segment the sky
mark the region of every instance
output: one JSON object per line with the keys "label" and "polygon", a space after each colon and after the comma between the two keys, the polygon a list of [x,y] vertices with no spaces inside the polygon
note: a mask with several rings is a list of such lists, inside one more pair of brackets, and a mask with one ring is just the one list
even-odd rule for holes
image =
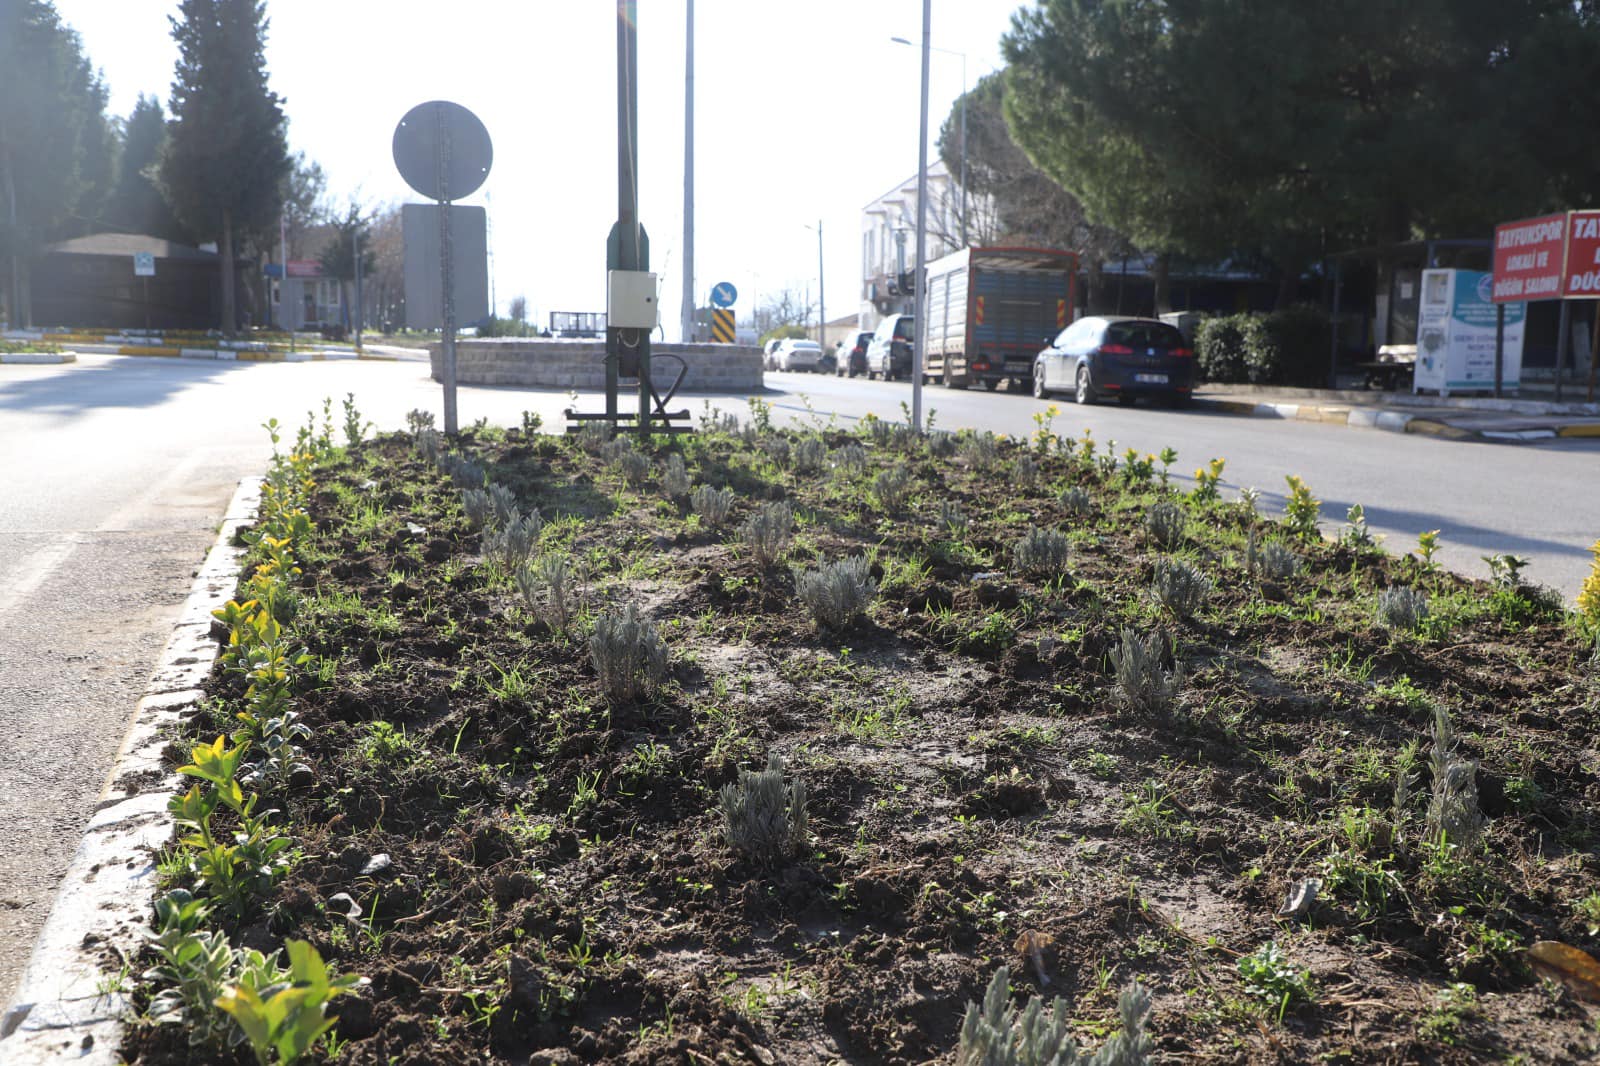
{"label": "sky", "polygon": [[[542,325],[549,310],[604,311],[604,240],[616,214],[616,6],[604,0],[267,0],[269,85],[284,99],[290,147],[322,165],[336,205],[418,201],[393,168],[391,144],[395,123],[417,103],[444,98],[468,107],[484,122],[494,143],[494,163],[484,187],[465,202],[488,208],[493,296],[501,315],[519,294]],[[718,281],[736,285],[740,322],[773,292],[817,288],[817,225],[822,224],[827,316],[831,321],[860,307],[861,207],[916,173],[919,54],[891,37],[922,41],[920,0],[698,0],[695,4],[695,288],[700,304]],[[685,0],[638,0],[640,216],[651,239],[651,268],[661,275],[661,308],[667,339],[676,339],[682,288]],[[141,92],[168,99],[177,55],[168,24],[178,0],[54,0],[108,85],[112,113],[127,116]],[[963,87],[1000,66],[999,42],[1021,0],[932,0],[930,77],[929,162],[936,158],[937,131]]]}

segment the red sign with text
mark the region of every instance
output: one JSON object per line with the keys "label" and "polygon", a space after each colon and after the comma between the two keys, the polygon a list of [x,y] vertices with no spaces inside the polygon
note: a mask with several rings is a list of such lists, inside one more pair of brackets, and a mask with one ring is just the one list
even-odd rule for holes
{"label": "red sign with text", "polygon": [[1569,298],[1600,299],[1600,210],[1581,210],[1570,212],[1562,296]]}
{"label": "red sign with text", "polygon": [[1568,214],[1564,213],[1502,224],[1495,229],[1492,300],[1497,303],[1561,298],[1563,289]]}
{"label": "red sign with text", "polygon": [[293,278],[313,278],[321,276],[321,266],[319,260],[296,260],[290,259],[287,264],[287,276]]}

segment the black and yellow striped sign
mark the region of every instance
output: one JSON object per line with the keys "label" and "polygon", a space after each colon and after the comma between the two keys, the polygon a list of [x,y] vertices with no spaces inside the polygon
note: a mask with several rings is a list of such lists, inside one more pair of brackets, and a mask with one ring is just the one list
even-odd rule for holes
{"label": "black and yellow striped sign", "polygon": [[735,314],[732,308],[715,308],[712,312],[712,338],[715,343],[722,343],[729,344],[734,343],[735,335]]}

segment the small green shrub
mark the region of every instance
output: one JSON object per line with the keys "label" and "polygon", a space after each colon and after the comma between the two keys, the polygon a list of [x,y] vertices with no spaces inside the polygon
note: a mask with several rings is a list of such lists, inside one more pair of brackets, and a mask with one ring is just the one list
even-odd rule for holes
{"label": "small green shrub", "polygon": [[691,508],[706,524],[713,528],[719,528],[726,523],[735,498],[733,491],[729,488],[715,489],[708,485],[703,485],[694,491],[690,498]]}
{"label": "small green shrub", "polygon": [[613,702],[625,702],[650,693],[660,684],[666,673],[667,651],[655,626],[641,615],[636,604],[629,603],[621,613],[606,613],[597,618],[589,643],[592,661],[598,675],[602,692]]}
{"label": "small green shrub", "polygon": [[1215,589],[1214,583],[1195,567],[1184,560],[1163,558],[1156,562],[1152,591],[1160,602],[1178,618],[1185,619],[1193,617],[1210,599]]}
{"label": "small green shrub", "polygon": [[1246,380],[1245,341],[1242,323],[1249,316],[1227,315],[1207,318],[1198,323],[1195,341],[1197,368],[1203,380],[1218,383],[1238,383]]}
{"label": "small green shrub", "polygon": [[1402,586],[1393,586],[1383,590],[1378,596],[1376,613],[1379,621],[1388,628],[1413,633],[1428,616],[1429,610],[1427,597],[1414,589]]}
{"label": "small green shrub", "polygon": [[1153,1000],[1149,992],[1135,980],[1120,993],[1117,1007],[1122,1028],[1110,1035],[1100,1049],[1091,1055],[1080,1051],[1072,1035],[1072,1012],[1065,1000],[1058,997],[1046,1008],[1041,997],[1033,999],[1021,1010],[1010,1003],[1009,968],[1001,966],[990,981],[981,1005],[969,1002],[964,1015],[955,1062],[957,1066],[1146,1066],[1151,1060],[1155,1043],[1145,1031]]}
{"label": "small green shrub", "polygon": [[1064,491],[1060,497],[1060,502],[1067,513],[1075,517],[1088,517],[1092,512],[1092,501],[1087,491],[1080,487],[1074,487]]}
{"label": "small green shrub", "polygon": [[1056,577],[1067,573],[1071,552],[1070,543],[1066,535],[1056,530],[1031,527],[1013,545],[1012,554],[1014,565],[1019,572],[1038,577]]}
{"label": "small green shrub", "polygon": [[826,444],[819,437],[804,437],[795,446],[793,456],[793,466],[797,473],[816,474],[822,470],[827,458]]}
{"label": "small green shrub", "polygon": [[1266,384],[1283,384],[1301,387],[1319,387],[1326,383],[1332,339],[1332,326],[1329,314],[1321,308],[1307,304],[1298,304],[1269,313],[1261,319],[1261,338],[1246,356],[1247,372],[1252,382]]}
{"label": "small green shrub", "polygon": [[968,527],[968,519],[957,501],[942,499],[940,503],[939,525],[956,537],[960,537],[964,535]]}
{"label": "small green shrub", "polygon": [[662,490],[669,499],[676,500],[681,499],[689,495],[691,488],[691,483],[682,454],[674,453],[668,457],[662,483]]}
{"label": "small green shrub", "polygon": [[1448,712],[1443,706],[1436,706],[1434,716],[1431,757],[1432,792],[1425,822],[1428,842],[1441,846],[1467,849],[1476,843],[1481,833],[1483,821],[1476,782],[1477,762],[1457,755],[1457,741]]}
{"label": "small green shrub", "polygon": [[730,846],[752,860],[763,863],[776,863],[791,858],[804,848],[807,839],[806,790],[802,781],[784,782],[783,762],[776,753],[770,753],[766,770],[753,772],[740,770],[738,783],[723,785],[720,794],[720,805],[723,816],[725,839]]}
{"label": "small green shrub", "polygon": [[873,493],[880,507],[888,514],[898,514],[903,510],[909,496],[912,482],[910,476],[905,467],[897,465],[881,471],[873,481]]}
{"label": "small green shrub", "polygon": [[530,556],[543,526],[543,519],[536,508],[525,516],[513,511],[508,521],[501,528],[485,533],[483,540],[483,548],[486,558],[492,559],[509,572],[514,572],[524,564]]}
{"label": "small green shrub", "polygon": [[1284,582],[1294,578],[1300,567],[1300,560],[1293,550],[1278,541],[1270,541],[1261,546],[1254,560],[1254,569],[1264,579],[1273,582]]}
{"label": "small green shrub", "polygon": [[863,614],[877,592],[877,582],[871,577],[869,563],[863,555],[820,565],[817,569],[795,571],[796,593],[816,623],[821,627],[841,631]]}
{"label": "small green shrub", "polygon": [[865,451],[860,444],[846,444],[833,454],[834,466],[843,476],[857,476],[864,472],[867,466],[867,459]]}
{"label": "small green shrub", "polygon": [[1141,638],[1132,628],[1124,627],[1121,631],[1119,644],[1111,650],[1110,655],[1116,679],[1119,700],[1130,710],[1151,714],[1163,714],[1169,710],[1181,685],[1181,671],[1176,668],[1170,672],[1165,669],[1163,661],[1168,648],[1168,642],[1164,634],[1157,632]]}
{"label": "small green shrub", "polygon": [[740,528],[740,539],[749,549],[757,564],[763,567],[770,566],[786,553],[791,543],[794,524],[792,508],[785,502],[771,502],[763,504]]}
{"label": "small green shrub", "polygon": [[1145,527],[1159,545],[1165,548],[1171,549],[1177,547],[1182,541],[1187,521],[1187,514],[1180,505],[1169,500],[1163,500],[1152,505],[1147,511],[1145,517]]}
{"label": "small green shrub", "polygon": [[553,630],[559,633],[565,633],[571,620],[575,598],[575,592],[570,557],[563,553],[548,553],[540,555],[534,563],[519,568],[514,575],[515,582],[528,607]]}

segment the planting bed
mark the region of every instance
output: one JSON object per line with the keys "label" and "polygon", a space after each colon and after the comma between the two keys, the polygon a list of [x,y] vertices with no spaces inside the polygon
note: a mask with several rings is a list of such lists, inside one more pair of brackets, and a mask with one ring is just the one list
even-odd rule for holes
{"label": "planting bed", "polygon": [[[1531,590],[1470,582],[1355,543],[1294,536],[1241,503],[1182,497],[1150,469],[1041,432],[1035,442],[935,444],[870,423],[863,433],[704,430],[675,444],[694,483],[733,489],[733,513],[719,530],[662,490],[667,444],[648,450],[648,468],[588,441],[478,428],[449,443],[545,518],[535,555],[567,554],[578,577],[577,613],[564,633],[545,621],[467,523],[460,490],[402,434],[353,446],[317,468],[292,635],[309,652],[295,683],[309,772],[262,794],[293,838],[297,858],[261,904],[223,924],[235,944],[275,950],[287,937],[308,940],[331,966],[371,982],[334,1002],[330,1049],[340,1062],[916,1063],[954,1058],[964,1009],[1004,964],[1018,999],[1062,995],[1082,1044],[1097,1045],[1116,1025],[1116,994],[1135,978],[1155,995],[1149,1031],[1164,1062],[1586,1062],[1597,1053],[1596,1009],[1530,963],[1524,949],[1541,940],[1598,948],[1596,671],[1582,627]],[[808,842],[793,858],[760,863],[725,843],[718,791],[775,754],[807,791]],[[656,625],[669,654],[665,682],[641,699],[607,700],[587,649],[594,618],[630,602]],[[1431,730],[1440,707],[1450,714],[1486,820],[1479,843],[1429,839]],[[878,591],[864,618],[841,630],[819,629],[796,596],[794,568],[865,554]],[[1164,636],[1162,664],[1179,678],[1169,706],[1130,704],[1110,665],[1124,633]],[[793,506],[795,537],[777,564],[760,566],[736,529],[771,500]],[[1216,584],[1208,602],[1182,620],[1151,592],[1159,560],[1185,560]],[[122,1053],[136,1065],[196,1060],[179,1026],[132,1027]],[[1404,632],[1376,621],[1378,593],[1397,584],[1429,597],[1421,628]],[[217,674],[211,707],[173,754],[229,729],[241,682]],[[1066,534],[1067,563],[1024,571],[1012,547],[1032,527]],[[1270,582],[1246,565],[1268,542],[1289,545],[1301,567]],[[1176,503],[1185,526],[1164,546],[1146,520],[1159,499]],[[1318,877],[1321,892],[1295,916],[1278,916],[1292,887]],[[910,475],[904,504],[880,476],[896,469]]]}

